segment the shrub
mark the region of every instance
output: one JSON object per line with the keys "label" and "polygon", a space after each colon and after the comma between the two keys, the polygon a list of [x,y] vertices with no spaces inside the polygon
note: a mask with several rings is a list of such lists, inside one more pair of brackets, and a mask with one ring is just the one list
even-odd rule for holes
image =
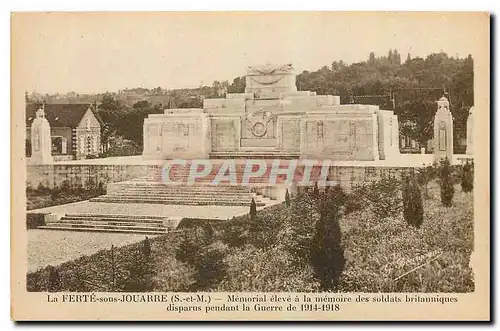
{"label": "shrub", "polygon": [[65,179],[67,180],[63,180],[60,185],[60,191],[66,193],[70,193],[72,191],[71,186],[69,180]]}
{"label": "shrub", "polygon": [[29,181],[27,181],[26,184],[26,194],[28,195],[32,194],[33,189],[32,186],[31,182]]}
{"label": "shrub", "polygon": [[143,246],[142,251],[137,251],[133,254],[134,258],[132,259],[130,264],[125,267],[126,272],[128,277],[120,284],[119,282],[118,287],[123,288],[123,291],[130,292],[149,292],[153,290],[154,286],[154,273],[155,273],[153,261],[150,255],[145,255]]}
{"label": "shrub", "polygon": [[452,205],[452,201],[454,193],[454,188],[451,179],[451,169],[449,160],[446,158],[441,162],[440,173],[441,199],[443,206],[449,207]]}
{"label": "shrub", "polygon": [[96,189],[97,188],[96,183],[96,182],[93,178],[89,178],[85,183],[85,189],[88,191],[92,191]]}
{"label": "shrub", "polygon": [[226,267],[224,261],[225,256],[227,255],[228,247],[220,241],[217,241],[208,246],[202,251],[194,266],[195,268],[195,289],[200,290],[207,289],[211,287],[216,287],[224,277]]}
{"label": "shrub", "polygon": [[471,192],[473,189],[473,177],[474,179],[473,170],[471,164],[469,164],[468,159],[463,167],[462,172],[461,184],[463,192]]}
{"label": "shrub", "polygon": [[26,223],[27,229],[35,229],[39,227],[40,226],[45,226],[45,213],[27,213],[26,218]]}
{"label": "shrub", "polygon": [[194,266],[200,254],[206,246],[210,244],[212,240],[211,235],[204,227],[198,227],[184,232],[183,237],[176,251],[176,259],[180,261]]}
{"label": "shrub", "polygon": [[408,225],[418,228],[420,227],[423,221],[423,207],[421,194],[415,179],[414,176],[406,176],[403,187],[402,197],[403,195],[403,214],[404,218]]}
{"label": "shrub", "polygon": [[250,218],[251,220],[255,220],[257,211],[256,207],[256,203],[254,199],[255,198],[252,198],[250,206],[250,213],[249,211]]}
{"label": "shrub", "polygon": [[56,185],[52,190],[50,194],[52,200],[56,200],[60,197],[62,192],[61,191]]}
{"label": "shrub", "polygon": [[384,218],[397,216],[401,211],[402,206],[401,191],[401,181],[395,177],[383,176],[380,180],[359,185],[355,188],[353,190],[346,202],[346,213],[348,213],[365,208],[367,208],[372,211],[377,218],[384,219]]}
{"label": "shrub", "polygon": [[37,187],[37,193],[41,194],[45,194],[49,189],[48,188],[44,186],[42,182],[41,181]]}
{"label": "shrub", "polygon": [[290,197],[288,189],[286,189],[285,196],[285,203],[286,207],[290,207]]}
{"label": "shrub", "polygon": [[105,183],[103,181],[99,181],[99,183],[97,189],[97,195],[105,195],[107,192]]}
{"label": "shrub", "polygon": [[55,292],[60,291],[61,287],[61,279],[60,274],[57,268],[52,266],[49,266],[49,273],[48,278],[49,276],[48,287],[48,291],[51,292]]}

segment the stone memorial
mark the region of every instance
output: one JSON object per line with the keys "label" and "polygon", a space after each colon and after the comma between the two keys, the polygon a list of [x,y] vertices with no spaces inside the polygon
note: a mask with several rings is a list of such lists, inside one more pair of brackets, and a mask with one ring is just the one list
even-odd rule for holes
{"label": "stone memorial", "polygon": [[453,120],[451,112],[449,108],[449,100],[444,96],[437,101],[438,108],[435,116],[434,123],[434,158],[436,161],[447,157],[451,163],[453,154]]}
{"label": "stone memorial", "polygon": [[49,164],[53,164],[53,158],[51,154],[51,149],[52,145],[51,138],[51,130],[50,125],[48,121],[45,117],[44,104],[36,112],[36,117],[33,121],[31,127],[31,138],[32,154],[30,160],[30,164],[38,165]]}
{"label": "stone memorial", "polygon": [[249,67],[247,72],[245,93],[228,93],[225,98],[205,99],[201,109],[166,109],[164,114],[150,115],[144,122],[144,157],[149,159],[262,157],[305,158],[357,161],[385,160],[399,156],[399,134],[398,119],[392,111],[382,110],[376,105],[340,105],[340,96],[320,95],[310,91],[297,91],[294,67],[290,64],[278,66],[269,65]]}
{"label": "stone memorial", "polygon": [[467,121],[467,129],[466,140],[467,138],[466,153],[467,155],[471,155],[474,154],[474,141],[473,136],[474,116],[474,107],[470,107],[469,113]]}

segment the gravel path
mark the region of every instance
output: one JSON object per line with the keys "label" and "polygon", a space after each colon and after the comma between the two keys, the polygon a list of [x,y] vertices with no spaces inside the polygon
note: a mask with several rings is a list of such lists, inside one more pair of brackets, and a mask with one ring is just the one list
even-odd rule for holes
{"label": "gravel path", "polygon": [[35,271],[48,265],[58,265],[64,262],[78,258],[85,255],[90,255],[102,249],[109,249],[111,245],[122,246],[145,239],[145,235],[134,234],[77,232],[45,230],[28,230],[28,272]]}

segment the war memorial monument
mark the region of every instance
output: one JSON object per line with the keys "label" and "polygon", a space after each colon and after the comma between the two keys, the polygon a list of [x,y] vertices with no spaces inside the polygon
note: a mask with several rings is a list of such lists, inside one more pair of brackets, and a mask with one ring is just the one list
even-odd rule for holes
{"label": "war memorial monument", "polygon": [[398,119],[392,111],[382,110],[377,106],[365,105],[341,105],[339,96],[321,95],[308,91],[297,91],[295,71],[291,64],[280,66],[269,65],[249,67],[247,72],[245,93],[228,93],[225,98],[204,100],[202,109],[166,109],[165,114],[148,116],[144,123],[144,157],[148,159],[202,158],[266,157],[328,159],[346,161],[366,161],[389,160],[399,155]]}

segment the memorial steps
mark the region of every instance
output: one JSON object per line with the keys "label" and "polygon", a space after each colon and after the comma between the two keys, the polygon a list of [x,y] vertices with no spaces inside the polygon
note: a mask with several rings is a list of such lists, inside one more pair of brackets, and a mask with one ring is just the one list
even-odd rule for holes
{"label": "memorial steps", "polygon": [[258,207],[266,205],[261,201],[257,195],[249,191],[241,191],[239,187],[232,187],[184,186],[175,188],[160,184],[134,185],[136,184],[123,183],[118,191],[115,191],[106,195],[90,199],[91,202],[128,203],[146,203],[157,204],[180,205],[195,205],[242,206],[249,206],[253,197]]}
{"label": "memorial steps", "polygon": [[163,234],[175,231],[173,226],[169,225],[176,220],[158,216],[101,214],[78,214],[67,214],[59,220],[46,223],[46,225],[38,227],[40,229],[66,231],[104,232],[125,233],[147,234],[154,235]]}
{"label": "memorial steps", "polygon": [[162,182],[157,173],[151,175],[124,182],[114,183],[108,185],[108,194],[90,199],[91,202],[128,203],[145,203],[154,204],[206,206],[208,205],[229,206],[250,206],[253,197],[257,205],[261,207],[266,205],[257,194],[253,193],[249,187],[224,185],[217,186],[209,185],[175,185],[167,185]]}
{"label": "memorial steps", "polygon": [[211,159],[296,159],[300,157],[300,152],[291,152],[271,150],[267,151],[263,150],[264,151],[234,151],[226,152],[222,151],[209,153]]}

